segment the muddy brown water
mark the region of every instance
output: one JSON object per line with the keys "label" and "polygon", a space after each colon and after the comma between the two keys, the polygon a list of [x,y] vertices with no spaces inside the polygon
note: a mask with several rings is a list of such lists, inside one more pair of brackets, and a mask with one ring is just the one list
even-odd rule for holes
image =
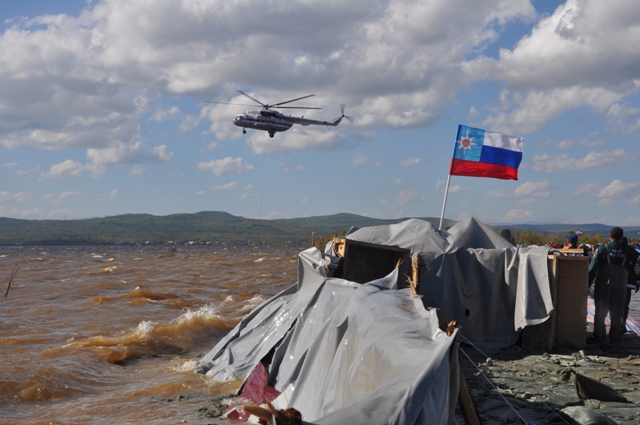
{"label": "muddy brown water", "polygon": [[[255,306],[296,282],[297,256],[302,247],[216,246],[177,247],[173,253],[165,246],[0,248],[0,424],[121,424],[212,423],[211,418],[204,418],[197,409],[208,404],[213,397],[236,391],[239,382],[212,383],[194,371],[198,356],[207,352]],[[26,260],[17,273],[6,298],[4,292],[17,258]]]}
{"label": "muddy brown water", "polygon": [[[209,246],[147,246],[0,248],[0,420],[1,424],[106,424],[229,423],[222,419],[205,418],[197,409],[209,405],[213,398],[236,391],[241,382],[214,383],[194,372],[198,356],[207,352],[230,330],[257,305],[296,282],[297,256],[304,246],[237,246],[217,244]],[[24,260],[5,299],[4,292],[17,259]],[[639,304],[634,297],[632,315],[639,317]]]}

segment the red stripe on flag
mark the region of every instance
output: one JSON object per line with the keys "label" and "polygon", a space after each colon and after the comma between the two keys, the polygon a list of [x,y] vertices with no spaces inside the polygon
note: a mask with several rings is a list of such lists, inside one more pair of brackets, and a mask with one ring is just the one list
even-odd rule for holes
{"label": "red stripe on flag", "polygon": [[449,174],[452,175],[478,177],[482,177],[495,178],[509,180],[518,180],[517,173],[517,168],[508,167],[508,166],[485,163],[474,161],[469,161],[453,158],[451,162],[450,170]]}

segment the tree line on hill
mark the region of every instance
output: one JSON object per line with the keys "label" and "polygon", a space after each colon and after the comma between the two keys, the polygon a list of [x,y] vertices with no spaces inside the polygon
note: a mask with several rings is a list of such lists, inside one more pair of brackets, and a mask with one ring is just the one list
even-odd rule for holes
{"label": "tree line on hill", "polygon": [[[170,242],[178,244],[191,243],[199,244],[210,243],[254,243],[258,244],[285,243],[310,244],[312,232],[316,233],[315,242],[325,244],[336,235],[343,235],[352,227],[362,227],[393,224],[407,219],[378,219],[346,213],[302,218],[269,220],[251,219],[232,215],[225,212],[206,211],[192,214],[175,214],[164,216],[155,216],[147,214],[129,214],[99,218],[72,220],[26,220],[0,217],[0,245],[86,245],[119,244],[166,244]],[[563,232],[549,232],[541,229],[558,229],[564,225],[540,225],[537,229],[527,225],[511,227],[511,231],[517,243],[529,245],[546,245],[552,242],[563,243],[566,232],[577,228],[570,228]],[[589,225],[592,230],[580,238],[581,243],[596,244],[608,240],[608,231],[597,233],[594,229],[608,229],[603,225]],[[437,228],[440,218],[425,217],[421,220],[429,221]],[[457,222],[445,218],[442,228],[447,229]]]}

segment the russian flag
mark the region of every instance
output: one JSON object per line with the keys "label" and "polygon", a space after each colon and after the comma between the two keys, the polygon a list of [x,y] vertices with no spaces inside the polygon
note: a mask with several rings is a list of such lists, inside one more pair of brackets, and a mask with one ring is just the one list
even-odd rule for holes
{"label": "russian flag", "polygon": [[524,138],[520,137],[514,137],[495,132],[459,125],[449,174],[463,176],[496,178],[510,180],[518,180],[517,173],[522,157]]}

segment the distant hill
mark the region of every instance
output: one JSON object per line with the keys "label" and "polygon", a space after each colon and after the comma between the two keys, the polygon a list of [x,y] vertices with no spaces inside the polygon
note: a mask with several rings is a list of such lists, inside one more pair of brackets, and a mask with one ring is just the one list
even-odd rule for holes
{"label": "distant hill", "polygon": [[[153,244],[173,242],[180,244],[189,243],[287,243],[310,244],[312,231],[319,238],[347,231],[352,227],[361,227],[385,225],[398,223],[408,218],[379,219],[346,213],[290,219],[264,220],[250,219],[218,211],[204,211],[192,214],[175,214],[164,216],[157,216],[146,214],[127,214],[107,217],[76,220],[33,220],[0,218],[0,245],[76,245],[149,243]],[[579,229],[588,234],[608,235],[611,226],[600,224],[588,224],[574,225],[560,224],[528,225],[516,225],[494,226],[498,229],[506,227],[521,230],[533,230],[550,234],[561,234],[573,229]],[[625,228],[626,234],[636,239],[640,227]],[[439,217],[424,217],[420,219],[439,226]],[[442,228],[447,229],[457,222],[445,218]]]}
{"label": "distant hill", "polygon": [[246,241],[269,242],[282,242],[290,239],[301,240],[308,232],[304,229],[270,220],[252,220],[222,212],[202,212],[193,214],[175,214],[164,216],[155,216],[147,214],[128,214],[108,217],[77,220],[24,220],[5,218],[0,218],[0,244],[9,245],[73,245],[131,243],[166,243],[170,241],[181,243],[192,241],[196,243],[215,242],[239,242]]}
{"label": "distant hill", "polygon": [[[361,227],[397,223],[406,219],[381,220],[347,213],[324,216],[276,220],[265,220],[249,219],[224,212],[206,211],[193,214],[175,214],[164,216],[157,216],[146,214],[127,214],[107,217],[76,220],[30,220],[6,218],[0,218],[0,245],[76,245],[150,243],[152,244],[172,242],[181,244],[190,242],[197,243],[238,243],[242,242],[259,243],[310,243],[313,230],[320,237],[340,231],[348,231],[352,226]],[[438,226],[439,218],[424,218]],[[445,227],[452,225],[455,221],[445,220]]]}

